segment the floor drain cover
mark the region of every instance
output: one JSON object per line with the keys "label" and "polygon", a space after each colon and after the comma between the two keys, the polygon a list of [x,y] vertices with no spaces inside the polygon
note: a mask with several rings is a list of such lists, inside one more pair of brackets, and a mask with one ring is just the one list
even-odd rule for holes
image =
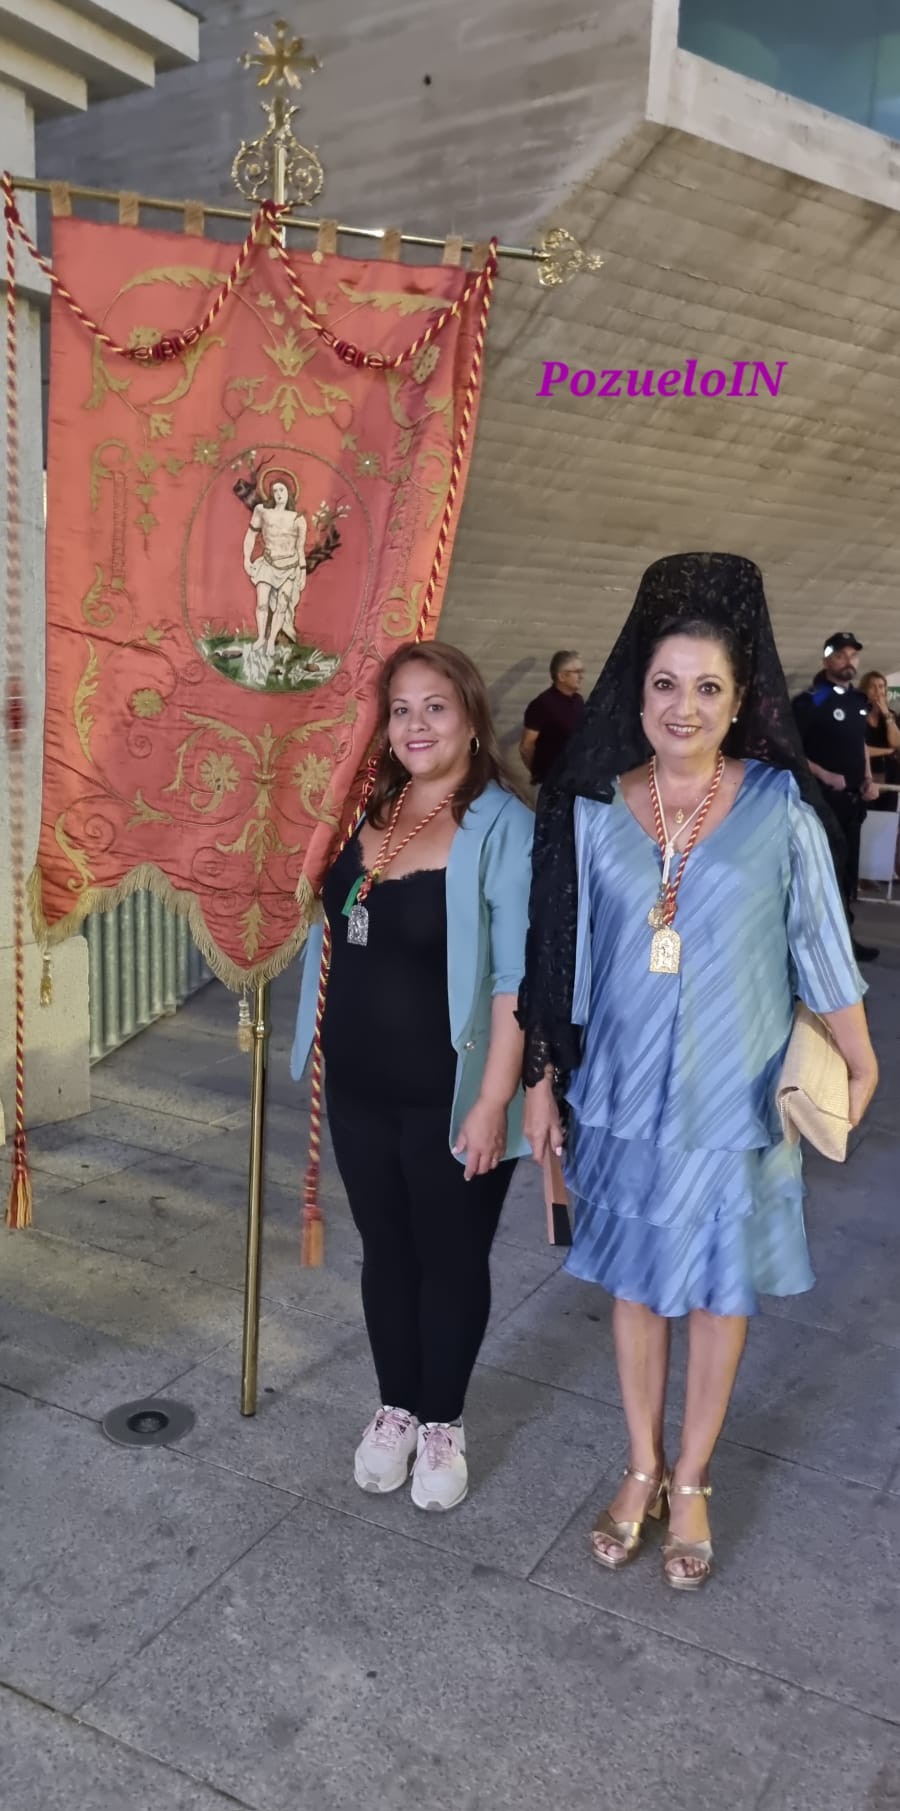
{"label": "floor drain cover", "polygon": [[181,1438],[194,1425],[195,1417],[193,1411],[185,1405],[177,1402],[155,1398],[121,1405],[108,1413],[102,1421],[102,1432],[114,1443],[130,1446],[166,1446]]}

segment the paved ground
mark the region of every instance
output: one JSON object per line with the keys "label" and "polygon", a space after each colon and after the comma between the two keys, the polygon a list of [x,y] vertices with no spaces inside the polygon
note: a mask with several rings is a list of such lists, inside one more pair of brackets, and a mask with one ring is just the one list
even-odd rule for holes
{"label": "paved ground", "polygon": [[[234,1053],[234,1002],[216,988],[99,1067],[90,1117],[33,1134],[37,1230],[3,1239],[0,1290],[0,1800],[1,1811],[308,1811],[505,1811],[898,1811],[900,1788],[900,913],[863,911],[896,945],[872,971],[871,1013],[885,1071],[881,1096],[845,1171],[811,1160],[809,1222],[819,1283],[813,1295],[771,1307],[754,1328],[716,1470],[715,1531],[720,1572],[696,1600],[664,1590],[654,1553],[617,1578],[590,1563],[586,1534],[623,1457],[607,1306],[601,1293],[564,1277],[542,1240],[542,1215],[530,1171],[521,1167],[496,1247],[494,1317],[468,1407],[474,1494],[456,1515],[423,1518],[406,1498],[368,1499],[351,1482],[351,1449],[374,1399],[359,1316],[357,1248],[333,1178],[328,1181],[328,1261],[322,1274],[297,1269],[297,1197],[305,1118],[286,1071],[293,987],[277,988],[271,1070],[260,1414],[248,1421],[237,1413],[248,1060]],[[109,1407],[149,1392],[171,1394],[196,1411],[194,1432],[168,1452],[126,1451],[105,1441],[98,1423]]]}

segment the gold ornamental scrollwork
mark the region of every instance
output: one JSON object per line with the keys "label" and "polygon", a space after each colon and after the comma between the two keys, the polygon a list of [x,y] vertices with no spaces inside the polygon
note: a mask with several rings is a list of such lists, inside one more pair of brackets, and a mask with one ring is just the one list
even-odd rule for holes
{"label": "gold ornamental scrollwork", "polygon": [[260,102],[269,126],[258,138],[241,143],[232,167],[232,178],[240,193],[257,203],[274,195],[293,206],[307,207],[321,194],[326,176],[316,151],[299,143],[293,132],[291,123],[298,110],[288,99],[287,90],[300,91],[302,75],[322,68],[316,56],[307,55],[303,38],[292,36],[287,21],[277,20],[272,34],[256,33],[257,52],[244,54],[239,61],[245,69],[259,71],[257,87],[273,89],[273,99]]}
{"label": "gold ornamental scrollwork", "polygon": [[598,272],[604,265],[604,259],[598,254],[585,251],[574,237],[565,228],[556,227],[549,230],[542,240],[540,248],[539,281],[542,287],[556,288],[577,276],[590,272]]}

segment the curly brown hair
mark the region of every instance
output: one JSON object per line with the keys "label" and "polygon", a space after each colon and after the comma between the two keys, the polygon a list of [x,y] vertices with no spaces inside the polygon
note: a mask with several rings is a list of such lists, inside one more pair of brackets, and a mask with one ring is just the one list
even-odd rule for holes
{"label": "curly brown hair", "polygon": [[444,642],[409,643],[397,649],[385,662],[379,675],[377,695],[378,712],[375,740],[380,752],[367,812],[368,820],[376,829],[385,827],[393,801],[410,776],[401,762],[393,756],[388,738],[392,684],[399,669],[415,660],[430,667],[453,685],[479,744],[471,759],[468,773],[453,802],[453,816],[459,824],[470,806],[492,780],[511,791],[511,783],[505,771],[493,723],[486,685],[476,666],[464,652]]}

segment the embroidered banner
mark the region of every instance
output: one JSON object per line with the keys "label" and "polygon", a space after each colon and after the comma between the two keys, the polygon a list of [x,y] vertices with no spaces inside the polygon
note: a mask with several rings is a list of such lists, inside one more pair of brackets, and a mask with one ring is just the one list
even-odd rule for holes
{"label": "embroidered banner", "polygon": [[[330,850],[360,781],[372,735],[374,680],[388,650],[415,634],[432,588],[426,634],[435,630],[471,450],[489,282],[463,270],[368,262],[257,247],[212,327],[173,360],[137,364],[115,355],[55,295],[52,320],[47,553],[47,689],[42,827],[30,897],[37,935],[52,943],[72,933],[87,914],[146,884],[183,912],[214,971],[232,987],[272,977],[301,947]],[[150,349],[198,322],[233,265],[234,247],[168,234],[61,219],[54,226],[54,268],[85,314],[119,345]],[[358,368],[354,347],[396,359],[455,303],[458,308],[433,339],[395,369]]]}

